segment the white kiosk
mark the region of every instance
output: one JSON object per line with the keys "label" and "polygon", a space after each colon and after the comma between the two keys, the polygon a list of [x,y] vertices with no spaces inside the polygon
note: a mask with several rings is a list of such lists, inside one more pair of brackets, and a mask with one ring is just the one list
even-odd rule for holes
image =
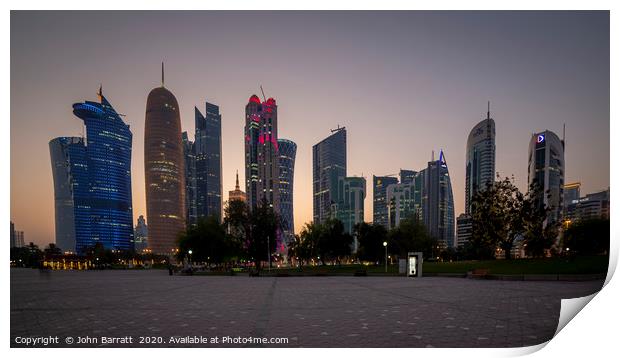
{"label": "white kiosk", "polygon": [[407,277],[422,277],[422,269],[423,259],[422,252],[409,252],[407,262]]}

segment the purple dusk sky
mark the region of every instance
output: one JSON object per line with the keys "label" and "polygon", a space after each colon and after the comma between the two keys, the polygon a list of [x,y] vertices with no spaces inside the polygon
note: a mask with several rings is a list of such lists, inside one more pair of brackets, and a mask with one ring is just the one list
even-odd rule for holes
{"label": "purple dusk sky", "polygon": [[510,12],[455,12],[395,11],[365,12],[221,12],[217,11],[155,12],[11,12],[11,217],[17,229],[25,231],[25,241],[43,245],[54,241],[53,187],[48,143],[53,137],[82,135],[81,121],[72,114],[72,103],[95,99],[100,82],[107,97],[133,131],[132,179],[134,218],[146,214],[143,154],[145,109],[148,92],[160,84],[160,62],[166,62],[166,86],[178,98],[183,129],[193,138],[195,104],[203,111],[206,100],[219,105],[222,113],[224,200],[233,188],[236,169],[242,181],[244,172],[243,138],[244,106],[262,83],[267,95],[278,100],[279,136],[298,143],[294,190],[296,232],[312,218],[312,147],[338,125],[348,127],[348,174],[367,177],[365,219],[372,221],[372,175],[396,174],[400,168],[421,170],[431,158],[431,151],[444,150],[452,181],[457,217],[464,209],[465,147],[469,130],[486,115],[487,100],[491,100],[491,113],[496,122],[496,169],[503,176],[513,175],[522,191],[527,185],[527,149],[532,132],[550,129],[560,136],[566,123],[566,182],[581,181],[583,194],[609,187],[610,150],[609,13],[554,11]]}

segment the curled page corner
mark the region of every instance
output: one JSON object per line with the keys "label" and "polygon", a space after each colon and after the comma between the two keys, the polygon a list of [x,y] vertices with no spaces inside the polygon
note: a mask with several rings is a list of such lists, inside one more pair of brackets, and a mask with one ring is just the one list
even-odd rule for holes
{"label": "curled page corner", "polygon": [[599,291],[590,295],[576,298],[566,299],[561,299],[561,308],[558,326],[554,335],[554,338],[577,314],[601,291]]}

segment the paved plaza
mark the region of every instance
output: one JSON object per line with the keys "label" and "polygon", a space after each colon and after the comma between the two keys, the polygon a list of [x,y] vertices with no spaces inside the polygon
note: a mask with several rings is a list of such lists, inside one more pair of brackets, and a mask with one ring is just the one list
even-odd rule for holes
{"label": "paved plaza", "polygon": [[[90,271],[86,272],[70,271],[40,272],[34,269],[11,269],[11,347],[24,347],[24,337],[60,337],[50,346],[75,347],[312,347],[514,347],[535,345],[551,339],[557,327],[560,310],[560,299],[589,295],[601,289],[602,281],[574,282],[534,282],[479,280],[431,277],[412,279],[401,277],[317,277],[169,276],[166,270]],[[103,344],[103,337],[132,337],[110,344]],[[267,338],[266,340],[242,341],[237,337]],[[273,339],[286,338],[283,343],[269,343]],[[91,343],[77,343],[85,337],[91,339]],[[186,341],[201,336],[207,341]],[[225,338],[238,340],[223,344]]]}

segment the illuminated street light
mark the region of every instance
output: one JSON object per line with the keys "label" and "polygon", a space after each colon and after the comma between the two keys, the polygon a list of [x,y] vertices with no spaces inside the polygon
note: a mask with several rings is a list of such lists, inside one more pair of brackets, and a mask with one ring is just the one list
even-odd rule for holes
{"label": "illuminated street light", "polygon": [[387,246],[388,244],[386,240],[385,242],[384,240],[383,245],[385,248],[385,273],[387,273],[387,261],[388,257],[387,252]]}

